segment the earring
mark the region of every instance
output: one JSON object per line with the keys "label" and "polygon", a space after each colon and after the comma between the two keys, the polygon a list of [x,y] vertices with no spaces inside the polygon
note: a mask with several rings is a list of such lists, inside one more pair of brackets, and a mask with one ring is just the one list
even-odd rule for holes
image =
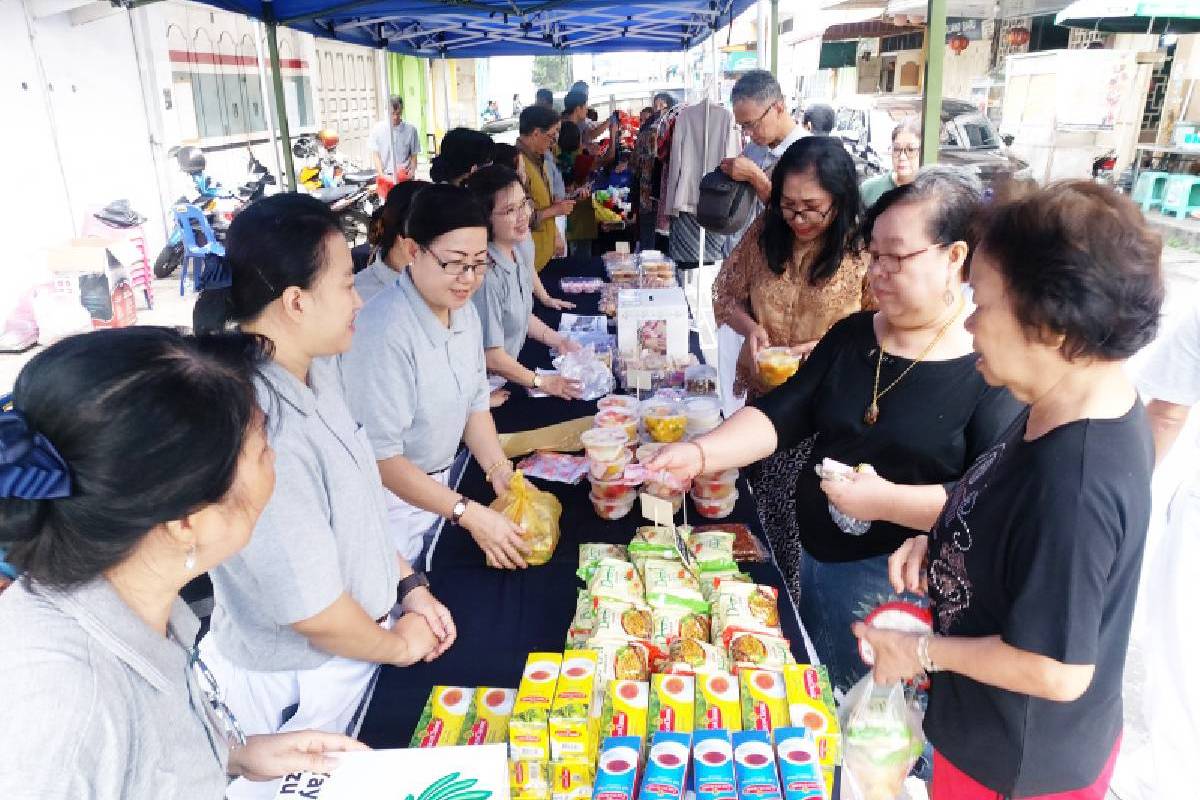
{"label": "earring", "polygon": [[954,294],[948,287],[944,293],[943,298],[944,304],[948,307],[952,306],[954,302]]}
{"label": "earring", "polygon": [[185,569],[189,571],[194,569],[196,565],[196,547],[194,543],[189,547],[185,560]]}

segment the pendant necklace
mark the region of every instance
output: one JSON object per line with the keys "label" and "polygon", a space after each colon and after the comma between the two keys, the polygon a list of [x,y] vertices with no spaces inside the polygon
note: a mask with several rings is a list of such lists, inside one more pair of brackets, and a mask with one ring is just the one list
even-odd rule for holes
{"label": "pendant necklace", "polygon": [[880,413],[878,402],[885,394],[896,386],[917,364],[921,363],[924,359],[942,339],[961,312],[966,299],[960,295],[959,303],[951,316],[921,353],[900,375],[881,391],[879,387],[883,354],[883,347],[880,341],[871,401],[865,411],[863,419],[866,425],[871,426],[877,423]]}

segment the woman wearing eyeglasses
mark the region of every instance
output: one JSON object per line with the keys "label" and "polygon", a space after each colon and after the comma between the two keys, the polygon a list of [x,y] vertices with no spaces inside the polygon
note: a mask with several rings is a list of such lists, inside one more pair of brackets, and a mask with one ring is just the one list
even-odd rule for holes
{"label": "woman wearing eyeglasses", "polygon": [[0,530],[22,575],[0,597],[0,683],[4,688],[4,712],[0,716],[0,796],[85,799],[158,797],[206,800],[223,798],[232,775],[263,781],[300,770],[327,771],[335,765],[325,752],[364,748],[343,735],[310,731],[248,736],[220,699],[219,690],[196,655],[197,618],[178,594],[188,582],[232,558],[248,544],[276,483],[276,462],[251,378],[269,359],[263,340],[245,335],[189,338],[167,328],[133,327],[69,337],[36,356],[19,374],[11,404],[0,398]]}
{"label": "woman wearing eyeglasses", "polygon": [[403,557],[421,564],[444,520],[466,527],[492,565],[507,568],[526,567],[523,555],[529,552],[515,524],[485,504],[462,496],[448,487],[449,472],[462,442],[483,468],[497,495],[505,491],[513,469],[502,449],[489,408],[483,333],[479,316],[471,300],[488,270],[487,218],[467,189],[437,184],[423,190],[409,214],[404,234],[416,247],[412,262],[396,283],[365,307],[357,319],[353,345],[340,361],[349,403],[369,438],[387,493],[390,526],[395,546]]}
{"label": "woman wearing eyeglasses", "polygon": [[891,157],[893,168],[863,182],[860,188],[863,203],[866,208],[873,206],[883,194],[897,187],[911,183],[915,178],[920,165],[921,129],[919,119],[909,117],[894,128],[891,138]]}
{"label": "woman wearing eyeglasses", "polygon": [[580,383],[557,375],[543,376],[519,363],[518,358],[528,335],[559,352],[568,352],[579,348],[573,341],[550,328],[532,313],[536,277],[530,252],[524,245],[528,242],[533,205],[525,191],[516,172],[502,166],[489,166],[473,174],[465,184],[488,217],[489,244],[487,249],[490,266],[473,300],[481,320],[486,364],[489,371],[521,385],[564,399],[580,397]]}
{"label": "woman wearing eyeglasses", "polygon": [[[951,169],[933,169],[884,196],[868,215],[864,230],[871,257],[870,280],[879,311],[855,313],[833,326],[790,380],[737,413],[714,432],[660,452],[650,469],[667,469],[684,478],[741,466],[814,437],[807,465],[790,475],[791,493],[786,502],[798,528],[797,540],[779,556],[820,660],[828,665],[834,686],[844,692],[866,672],[850,627],[861,615],[890,598],[886,559],[909,537],[929,530],[946,500],[948,491],[978,455],[988,449],[1020,410],[1004,388],[989,388],[976,369],[971,337],[963,326],[968,312],[962,291],[972,221],[981,198],[978,180]],[[822,480],[813,469],[827,457],[853,467],[865,463],[874,469]]]}
{"label": "woman wearing eyeglasses", "polygon": [[516,145],[520,152],[530,196],[535,205],[530,224],[535,251],[534,260],[535,269],[540,272],[555,254],[558,234],[555,218],[570,214],[576,202],[572,199],[554,199],[550,175],[554,170],[554,152],[561,124],[561,117],[552,109],[540,106],[530,106],[522,110],[519,121],[519,137]]}

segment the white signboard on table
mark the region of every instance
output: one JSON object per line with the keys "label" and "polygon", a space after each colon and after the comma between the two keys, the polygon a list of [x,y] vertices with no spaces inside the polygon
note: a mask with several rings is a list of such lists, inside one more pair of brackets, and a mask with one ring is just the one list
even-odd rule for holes
{"label": "white signboard on table", "polygon": [[476,746],[362,751],[338,754],[339,765],[330,775],[306,772],[288,775],[281,780],[276,800],[427,800],[509,800],[510,792],[506,744]]}
{"label": "white signboard on table", "polygon": [[689,312],[686,297],[680,287],[663,289],[631,289],[621,290],[618,295],[617,319],[619,352],[627,354],[641,354],[647,351],[677,359],[688,358]]}

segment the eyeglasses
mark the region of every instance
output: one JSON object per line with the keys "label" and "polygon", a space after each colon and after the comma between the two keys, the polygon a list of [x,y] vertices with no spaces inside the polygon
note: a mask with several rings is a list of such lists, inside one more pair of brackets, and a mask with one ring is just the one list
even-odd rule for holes
{"label": "eyeglasses", "polygon": [[933,243],[919,250],[904,255],[870,253],[872,269],[877,267],[881,272],[888,274],[896,274],[900,272],[904,262],[923,254],[930,250],[946,246],[940,243]]}
{"label": "eyeglasses", "polygon": [[738,125],[744,134],[748,134],[757,129],[763,120],[775,107],[774,103],[767,106],[767,109],[752,123]]}
{"label": "eyeglasses", "polygon": [[436,261],[446,274],[457,278],[470,270],[474,276],[482,276],[486,271],[489,265],[486,261],[478,263],[467,263],[455,261],[448,262],[444,261],[427,247],[421,247],[427,253]]}
{"label": "eyeglasses", "polygon": [[525,215],[530,216],[534,213],[535,207],[534,201],[530,198],[526,198],[523,202],[511,206],[503,210],[495,212],[498,217],[515,217],[519,215],[523,212]]}
{"label": "eyeglasses", "polygon": [[786,221],[794,220],[798,218],[802,221],[809,224],[818,224],[824,222],[825,220],[833,210],[834,207],[832,203],[826,210],[822,211],[811,208],[798,208],[786,206],[779,207],[779,215]]}
{"label": "eyeglasses", "polygon": [[917,158],[920,152],[920,149],[916,147],[909,147],[905,148],[893,148],[892,153],[893,157],[903,155],[911,160]]}
{"label": "eyeglasses", "polygon": [[212,672],[199,656],[198,648],[194,646],[189,655],[189,665],[198,679],[199,687],[204,698],[207,715],[214,728],[222,734],[230,746],[245,747],[247,737],[232,711],[223,700],[221,690]]}

